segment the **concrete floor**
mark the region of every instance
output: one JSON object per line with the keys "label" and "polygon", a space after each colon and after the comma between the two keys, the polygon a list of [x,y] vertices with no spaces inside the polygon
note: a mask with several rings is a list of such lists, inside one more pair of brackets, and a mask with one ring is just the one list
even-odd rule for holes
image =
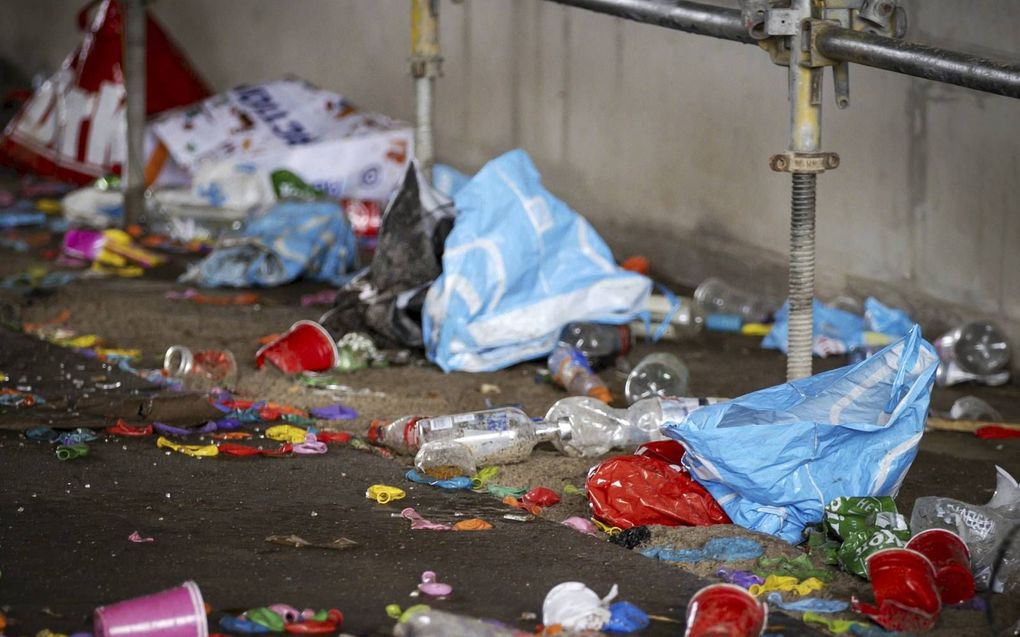
{"label": "concrete floor", "polygon": [[[475,535],[409,531],[407,521],[392,517],[401,506],[380,506],[364,498],[365,487],[376,482],[410,486],[401,476],[407,465],[342,447],[318,458],[198,460],[156,449],[151,439],[98,442],[87,460],[57,463],[50,447],[7,431],[0,438],[0,601],[11,622],[8,634],[31,634],[43,627],[66,631],[83,629],[92,607],[195,578],[217,613],[283,601],[297,606],[336,606],[347,614],[346,631],[355,634],[388,634],[385,604],[409,605],[419,600],[409,597],[423,569],[435,570],[456,592],[435,607],[516,623],[524,613],[538,613],[516,625],[533,629],[546,591],[560,581],[577,579],[603,594],[613,582],[621,585],[621,596],[650,613],[681,620],[688,596],[703,583],[691,574],[549,523],[586,510],[582,499],[551,508],[549,519],[526,523],[504,520],[505,507],[485,495],[453,495],[422,487],[410,488],[406,504],[439,521],[454,522],[456,514],[478,515],[496,524],[496,530]],[[539,364],[525,364],[494,374],[448,374],[426,365],[367,370],[348,376],[350,385],[376,394],[339,396],[315,393],[273,370],[255,371],[253,360],[258,338],[304,318],[317,318],[322,309],[300,307],[299,294],[321,289],[305,283],[265,292],[260,305],[247,307],[202,306],[164,298],[179,268],[170,267],[137,280],[107,279],[74,282],[45,296],[7,297],[21,308],[23,321],[40,322],[69,309],[68,327],[103,336],[116,346],[141,348],[144,366],[157,366],[169,344],[229,348],[242,366],[238,394],[308,407],[341,401],[359,409],[360,417],[342,427],[363,434],[371,419],[483,409],[488,398],[502,404],[520,404],[529,414],[540,415],[563,393],[536,380]],[[981,503],[991,495],[996,463],[1020,476],[1020,441],[982,441],[965,434],[929,433],[897,499],[901,511],[908,514],[917,496],[942,495]],[[17,429],[55,419],[56,424],[110,424],[101,407],[104,392],[92,389],[96,376],[116,374],[94,363],[69,361],[70,352],[30,344],[8,331],[0,341],[0,369],[30,384],[52,403],[92,393],[80,415],[69,421],[64,410],[0,411],[0,427]],[[759,349],[757,339],[706,333],[692,340],[661,346],[680,355],[690,365],[692,394],[734,396],[783,381],[783,356]],[[569,459],[541,449],[529,463],[505,469],[498,482],[515,486],[581,484],[590,461]],[[1020,390],[1007,388],[936,390],[932,407],[945,410],[960,394],[978,393],[1014,421],[1020,420]],[[296,533],[314,541],[346,536],[362,544],[349,552],[286,549],[263,542],[266,535]],[[969,611],[947,611],[934,635],[991,634],[982,616]],[[996,625],[1005,628],[1020,617],[1016,594],[995,597]],[[782,613],[771,614],[770,634],[808,634],[808,630]],[[0,259],[0,276],[23,270],[38,258],[5,252]],[[87,384],[77,389],[53,372],[61,361]],[[655,621],[646,635],[677,634],[680,625]],[[134,529],[157,538],[152,544],[131,544],[125,539]],[[499,386],[500,394],[488,397],[479,392],[483,382]],[[105,398],[129,398],[130,382]],[[818,361],[819,369],[839,366],[842,360]],[[606,379],[618,391],[621,379],[607,371]],[[634,356],[654,349],[640,344]]]}

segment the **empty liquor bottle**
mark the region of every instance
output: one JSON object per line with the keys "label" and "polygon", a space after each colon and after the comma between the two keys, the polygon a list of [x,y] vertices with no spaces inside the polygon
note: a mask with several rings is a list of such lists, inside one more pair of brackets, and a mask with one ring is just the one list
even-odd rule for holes
{"label": "empty liquor bottle", "polygon": [[373,420],[368,431],[368,438],[371,443],[386,447],[400,454],[409,455],[415,454],[420,446],[417,423],[425,418],[422,416],[406,416],[393,421]]}
{"label": "empty liquor bottle", "polygon": [[422,444],[415,458],[416,467],[423,473],[439,478],[475,473],[481,466],[519,463],[528,459],[536,445],[543,442],[557,442],[561,437],[570,435],[566,423],[547,423],[530,419],[519,409],[508,408],[419,421]]}

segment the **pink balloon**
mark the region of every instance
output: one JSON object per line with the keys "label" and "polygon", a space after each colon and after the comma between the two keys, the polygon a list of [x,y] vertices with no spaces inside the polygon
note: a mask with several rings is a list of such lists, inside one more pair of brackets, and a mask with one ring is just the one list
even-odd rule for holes
{"label": "pink balloon", "polygon": [[418,585],[418,589],[427,595],[439,597],[449,595],[452,591],[452,586],[444,583],[437,582],[437,575],[432,571],[425,571],[422,575],[421,579],[422,583]]}

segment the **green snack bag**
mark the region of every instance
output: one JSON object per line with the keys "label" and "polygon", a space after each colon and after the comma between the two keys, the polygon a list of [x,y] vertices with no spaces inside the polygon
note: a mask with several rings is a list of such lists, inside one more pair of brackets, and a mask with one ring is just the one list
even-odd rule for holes
{"label": "green snack bag", "polygon": [[825,509],[824,523],[828,531],[844,541],[838,551],[838,561],[847,571],[868,579],[866,560],[869,555],[886,548],[902,547],[911,536],[906,518],[897,512],[893,498],[886,496],[872,497],[844,497],[833,500]]}

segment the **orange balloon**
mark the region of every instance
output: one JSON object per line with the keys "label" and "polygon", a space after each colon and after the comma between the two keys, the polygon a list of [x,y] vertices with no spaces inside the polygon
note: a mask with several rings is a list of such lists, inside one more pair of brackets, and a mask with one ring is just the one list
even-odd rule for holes
{"label": "orange balloon", "polygon": [[454,524],[453,528],[458,531],[478,531],[489,530],[493,528],[493,525],[479,518],[472,518],[460,521]]}

